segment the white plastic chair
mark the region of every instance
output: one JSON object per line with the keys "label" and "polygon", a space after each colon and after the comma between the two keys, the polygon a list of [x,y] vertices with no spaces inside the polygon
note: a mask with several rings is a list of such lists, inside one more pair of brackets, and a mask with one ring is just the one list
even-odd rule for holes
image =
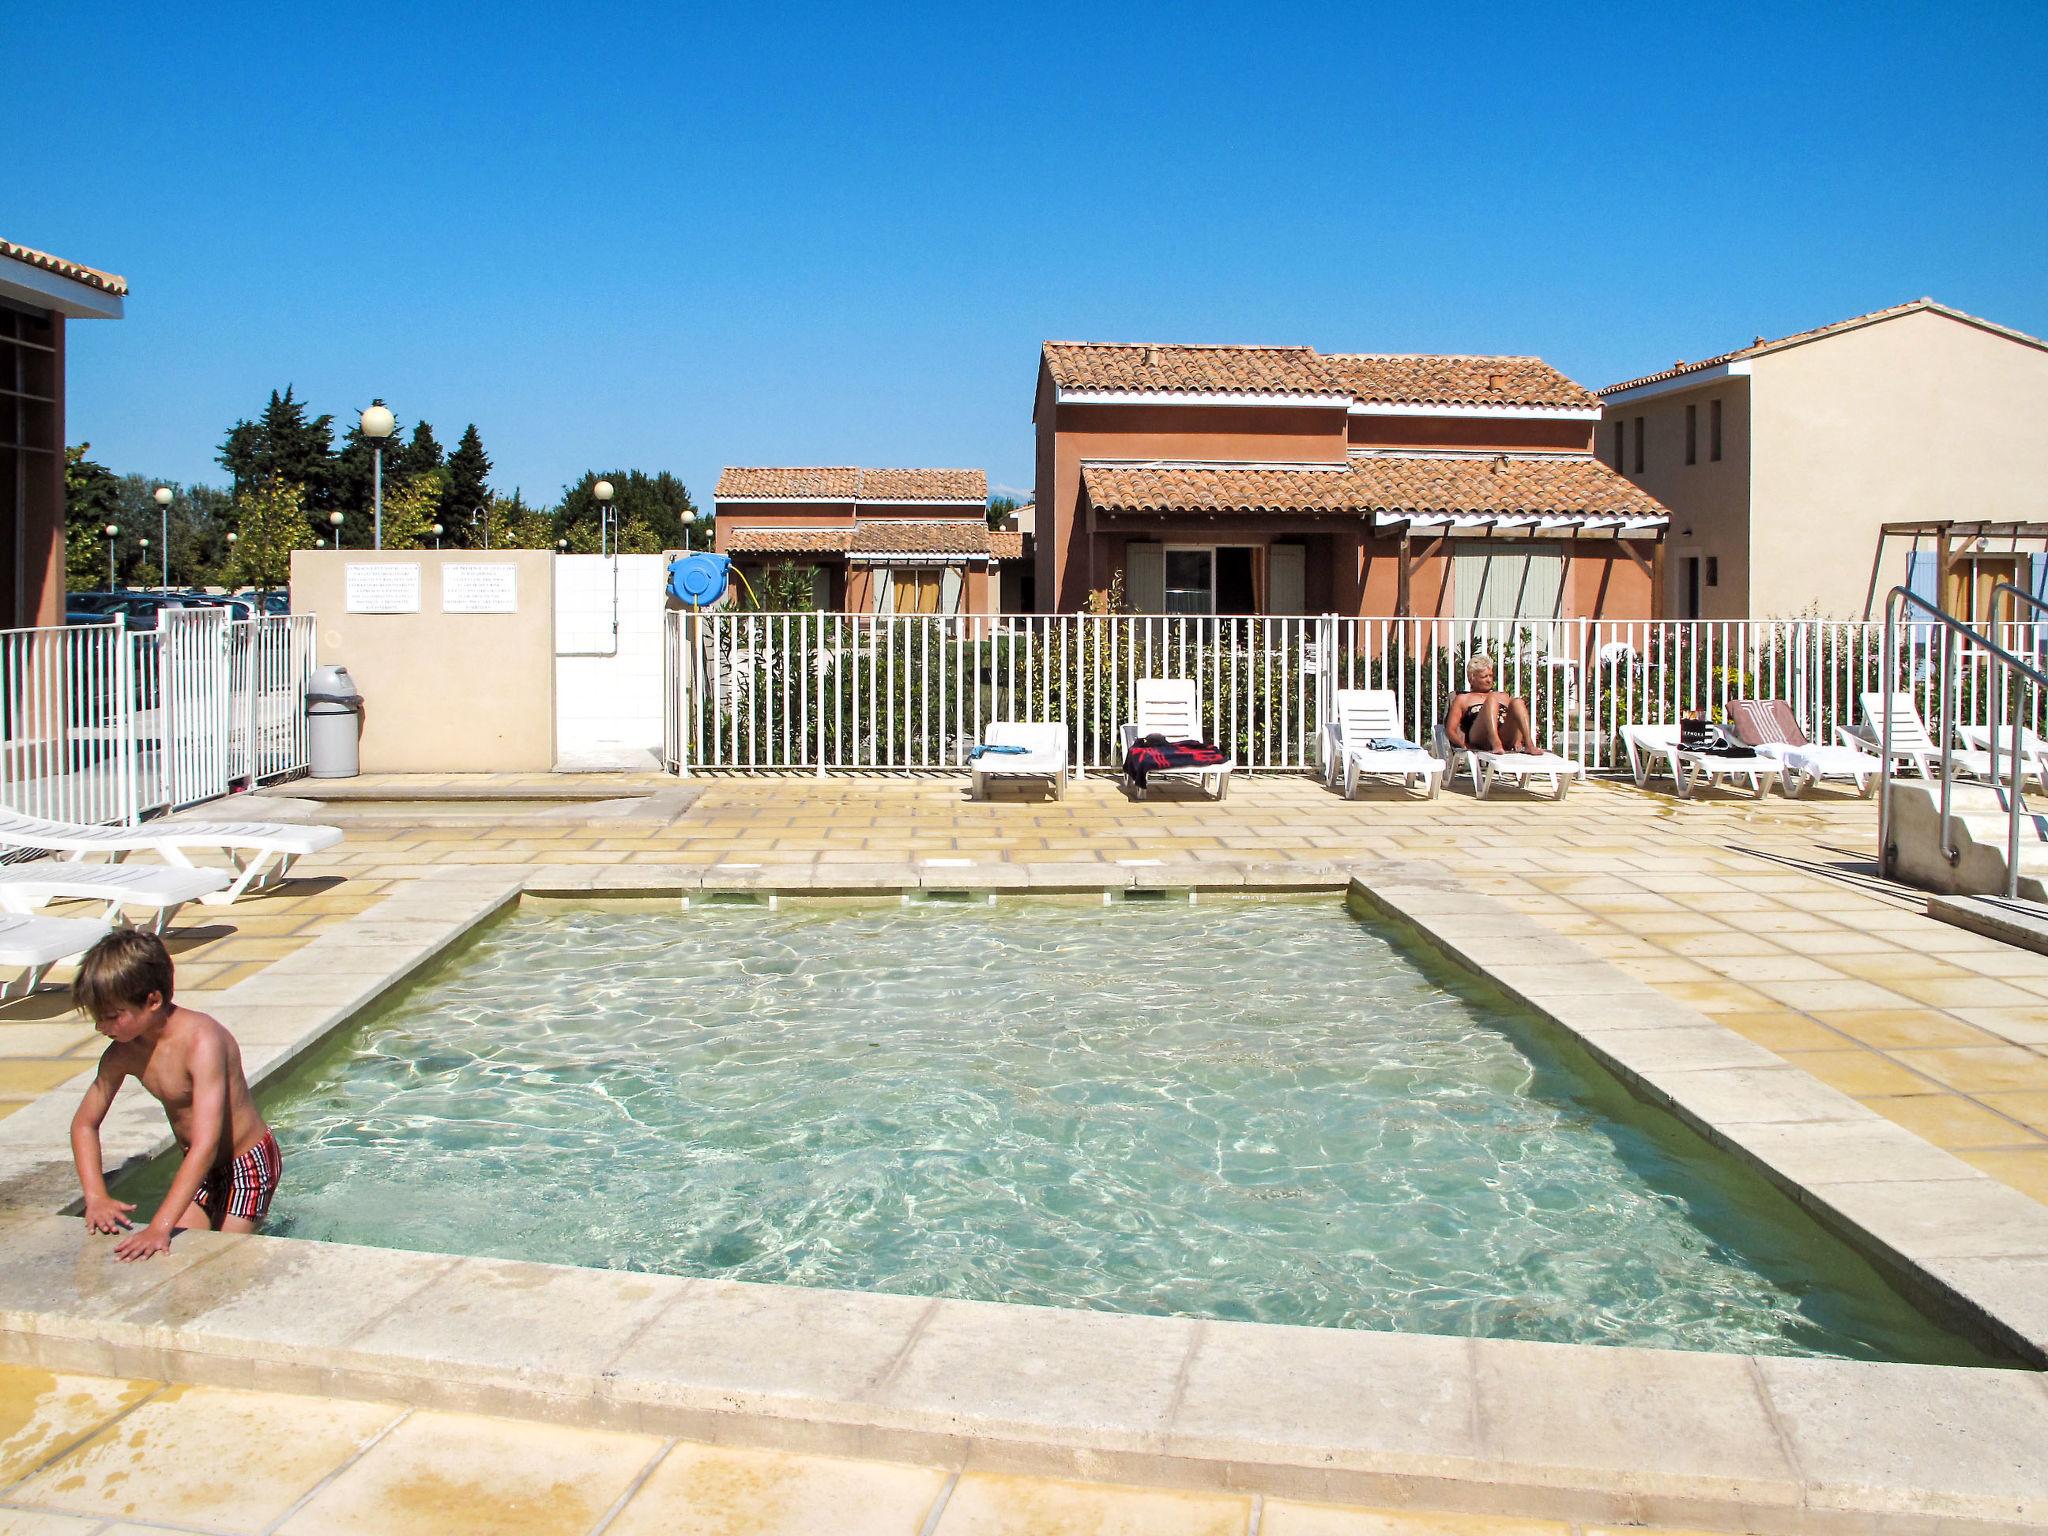
{"label": "white plastic chair", "polygon": [[51,965],[81,955],[111,930],[107,922],[82,919],[9,914],[0,916],[0,970],[15,970],[23,973],[0,985],[0,1002],[33,994]]}
{"label": "white plastic chair", "polygon": [[1678,724],[1624,725],[1621,734],[1632,777],[1638,786],[1647,788],[1650,779],[1660,774],[1671,778],[1678,798],[1689,798],[1695,789],[1743,781],[1755,799],[1766,795],[1770,780],[1778,774],[1779,765],[1759,755],[1745,758],[1685,749],[1681,746],[1682,727]]}
{"label": "white plastic chair", "polygon": [[1420,747],[1397,748],[1375,747],[1374,742],[1404,738],[1398,698],[1391,690],[1339,689],[1333,695],[1331,720],[1325,726],[1324,764],[1326,781],[1334,788],[1342,780],[1344,797],[1354,799],[1360,777],[1399,778],[1411,792],[1419,778],[1426,782],[1425,798],[1436,799],[1448,764]]}
{"label": "white plastic chair", "polygon": [[259,823],[182,823],[174,820],[129,827],[103,826],[61,822],[0,808],[0,846],[65,853],[71,861],[83,861],[93,854],[104,854],[117,865],[132,851],[155,852],[171,865],[196,870],[189,850],[224,851],[235,870],[235,879],[225,888],[199,897],[207,905],[229,905],[244,894],[270,888],[282,880],[298,857],[334,846],[344,838],[341,830],[330,826]]}
{"label": "white plastic chair", "polygon": [[1880,759],[1856,745],[1814,743],[1809,740],[1787,702],[1781,700],[1729,700],[1726,710],[1740,738],[1777,767],[1783,793],[1789,798],[1798,798],[1814,783],[1830,779],[1849,779],[1864,798],[1874,793],[1883,771]]}
{"label": "white plastic chair", "polygon": [[1931,780],[1939,779],[1944,757],[1961,772],[1985,781],[1991,777],[1989,753],[1963,748],[1945,753],[1929,733],[1910,694],[1865,692],[1860,695],[1862,718],[1860,733],[1839,725],[1836,730],[1846,743],[1865,747],[1881,756],[1884,748],[1886,710],[1890,715],[1891,752],[1898,767],[1908,768]]}
{"label": "white plastic chair", "polygon": [[985,799],[987,780],[993,777],[1025,777],[1049,779],[1055,798],[1063,800],[1070,772],[1067,729],[1064,724],[1041,722],[990,722],[983,735],[983,744],[1026,748],[1022,753],[986,753],[970,760],[973,799]]}
{"label": "white plastic chair", "polygon": [[1454,747],[1444,725],[1435,726],[1434,739],[1437,754],[1446,760],[1449,773],[1454,779],[1462,765],[1470,775],[1475,797],[1485,800],[1499,783],[1511,782],[1526,790],[1533,779],[1548,779],[1552,800],[1564,800],[1573,782],[1585,776],[1584,765],[1553,753],[1501,753]]}
{"label": "white plastic chair", "polygon": [[0,866],[0,911],[27,915],[51,900],[72,899],[103,903],[102,920],[111,924],[127,906],[150,911],[147,931],[162,934],[184,904],[224,889],[231,882],[227,872],[219,869],[149,868],[42,859],[28,864]]}
{"label": "white plastic chair", "polygon": [[[1134,685],[1133,712],[1137,719],[1121,726],[1121,738],[1126,755],[1146,735],[1159,734],[1173,741],[1202,739],[1202,719],[1196,684],[1192,679],[1140,679]],[[1219,764],[1155,770],[1147,775],[1148,780],[1194,781],[1219,802],[1227,796],[1235,759],[1227,758]],[[1143,799],[1147,789],[1131,783],[1136,798]]]}

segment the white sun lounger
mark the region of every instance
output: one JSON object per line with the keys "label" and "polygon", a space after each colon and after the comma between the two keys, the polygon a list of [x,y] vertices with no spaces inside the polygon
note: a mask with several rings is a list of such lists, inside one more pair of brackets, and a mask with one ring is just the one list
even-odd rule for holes
{"label": "white sun lounger", "polygon": [[[1136,720],[1121,727],[1121,738],[1126,755],[1145,735],[1160,734],[1173,741],[1202,739],[1202,719],[1196,685],[1193,679],[1140,679],[1134,685],[1133,710]],[[1217,801],[1226,798],[1235,760],[1228,758],[1217,764],[1151,771],[1147,781],[1195,781]],[[1132,785],[1136,798],[1144,798],[1146,789]]]}
{"label": "white sun lounger", "polygon": [[[1860,695],[1862,717],[1860,733],[1837,727],[1845,743],[1862,746],[1881,756],[1884,749],[1884,717],[1889,703],[1892,754],[1898,767],[1909,768],[1928,780],[1938,779],[1945,753],[1930,735],[1909,693],[1882,694],[1868,691]],[[1951,751],[1945,757],[1958,770],[1982,781],[1991,778],[1990,754],[1965,748]]]}
{"label": "white sun lounger", "polygon": [[192,850],[224,851],[236,872],[231,885],[199,897],[207,905],[227,905],[251,891],[266,889],[280,882],[298,857],[334,846],[344,838],[341,830],[330,826],[259,823],[183,823],[171,820],[130,827],[100,826],[61,822],[0,809],[0,846],[64,853],[71,861],[82,861],[94,854],[105,854],[112,863],[120,864],[131,851],[155,852],[171,865],[194,870]]}
{"label": "white sun lounger", "polygon": [[2000,783],[2009,783],[2012,765],[2008,755],[2016,747],[2022,759],[2022,776],[2033,775],[2037,777],[2044,792],[2048,792],[2048,741],[2027,727],[2019,726],[2016,737],[2009,723],[1996,726],[1961,725],[1957,731],[1966,746],[1991,757],[1995,737],[1997,752],[1996,777]]}
{"label": "white sun lounger", "polygon": [[110,924],[100,921],[0,913],[0,971],[11,970],[24,973],[0,984],[0,1001],[12,1000],[32,994],[51,965],[81,955],[110,931]]}
{"label": "white sun lounger", "polygon": [[1469,773],[1476,798],[1486,799],[1499,782],[1510,781],[1526,789],[1534,778],[1548,779],[1553,800],[1563,800],[1573,782],[1585,775],[1584,765],[1552,753],[1501,753],[1454,747],[1443,724],[1435,726],[1435,751],[1447,761],[1449,773],[1454,779],[1462,766]]}
{"label": "white sun lounger", "polygon": [[1782,700],[1730,700],[1726,709],[1739,738],[1777,766],[1784,795],[1796,799],[1814,783],[1830,779],[1852,780],[1859,794],[1866,797],[1875,792],[1883,768],[1879,757],[1849,744],[1827,745],[1810,742],[1789,704]]}
{"label": "white sun lounger", "polygon": [[0,911],[26,915],[51,900],[74,899],[103,903],[102,920],[114,923],[125,906],[150,910],[147,932],[163,934],[182,905],[228,887],[231,878],[225,870],[92,864],[60,860],[41,860],[27,864],[0,866]]}
{"label": "white sun lounger", "polygon": [[970,760],[973,799],[980,800],[986,798],[986,781],[993,777],[1028,777],[1049,779],[1055,798],[1063,800],[1069,775],[1068,733],[1065,724],[1038,722],[990,722],[984,733],[984,744],[1023,747],[1026,751],[1009,753],[985,753]]}
{"label": "white sun lounger", "polygon": [[1650,779],[1660,774],[1672,778],[1678,798],[1689,798],[1695,789],[1711,787],[1717,782],[1732,786],[1739,780],[1746,784],[1753,797],[1762,799],[1780,766],[1760,754],[1738,757],[1683,748],[1680,744],[1682,728],[1679,724],[1625,725],[1621,733],[1632,776],[1638,787],[1647,787]]}
{"label": "white sun lounger", "polygon": [[1325,780],[1334,788],[1341,781],[1345,798],[1355,798],[1360,777],[1398,778],[1411,791],[1419,778],[1425,782],[1425,798],[1436,799],[1447,764],[1420,747],[1375,747],[1374,742],[1404,739],[1398,697],[1390,690],[1339,689],[1333,695],[1333,718],[1325,725]]}

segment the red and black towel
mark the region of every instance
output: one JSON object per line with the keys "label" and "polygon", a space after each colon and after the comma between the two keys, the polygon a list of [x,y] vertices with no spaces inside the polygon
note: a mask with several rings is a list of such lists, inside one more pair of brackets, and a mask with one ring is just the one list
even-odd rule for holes
{"label": "red and black towel", "polygon": [[1124,774],[1140,789],[1145,787],[1147,777],[1151,772],[1172,769],[1216,766],[1226,761],[1226,755],[1214,744],[1193,740],[1172,741],[1162,735],[1154,734],[1140,739],[1127,753],[1123,767]]}

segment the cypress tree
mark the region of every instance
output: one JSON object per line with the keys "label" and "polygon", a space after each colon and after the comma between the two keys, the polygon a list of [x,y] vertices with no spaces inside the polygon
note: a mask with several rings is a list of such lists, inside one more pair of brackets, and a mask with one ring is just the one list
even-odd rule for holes
{"label": "cypress tree", "polygon": [[471,514],[491,506],[491,495],[487,482],[492,465],[484,449],[477,427],[472,423],[466,427],[455,449],[446,462],[448,486],[441,504],[445,514],[442,521],[463,545],[481,544],[480,528],[473,530],[470,523]]}

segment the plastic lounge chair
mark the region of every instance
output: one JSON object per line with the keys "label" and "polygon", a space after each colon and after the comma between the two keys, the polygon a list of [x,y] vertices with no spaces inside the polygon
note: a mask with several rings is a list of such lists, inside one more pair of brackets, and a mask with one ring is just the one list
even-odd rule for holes
{"label": "plastic lounge chair", "polygon": [[[1845,743],[1864,746],[1881,756],[1884,742],[1884,716],[1889,702],[1891,749],[1897,767],[1910,769],[1930,780],[1938,779],[1945,753],[1930,735],[1909,693],[1882,694],[1868,691],[1860,695],[1862,718],[1859,731],[1836,727]],[[1991,777],[1989,753],[1965,748],[1948,752],[1945,757],[1961,772],[1986,781]]]}
{"label": "plastic lounge chair", "polygon": [[1680,724],[1623,726],[1621,733],[1632,776],[1638,787],[1648,787],[1649,779],[1660,774],[1670,777],[1679,798],[1689,798],[1696,789],[1710,787],[1718,782],[1732,786],[1738,779],[1746,783],[1753,797],[1763,798],[1779,765],[1761,755],[1742,757],[1682,748]]}
{"label": "plastic lounge chair", "polygon": [[[1121,738],[1126,755],[1145,735],[1159,734],[1175,741],[1201,738],[1201,709],[1193,679],[1140,679],[1134,685],[1133,711],[1137,719],[1121,727]],[[1216,800],[1226,799],[1235,759],[1226,757],[1222,763],[1152,771],[1147,777],[1152,782],[1163,780],[1195,781]],[[1145,788],[1132,785],[1136,798],[1144,799]]]}
{"label": "plastic lounge chair", "polygon": [[971,759],[969,765],[972,775],[972,798],[979,800],[986,798],[986,781],[992,777],[1028,777],[1049,779],[1055,798],[1063,800],[1069,776],[1068,732],[1065,724],[1036,722],[990,722],[983,736],[984,745],[1025,747],[1022,753],[986,753]]}
{"label": "plastic lounge chair", "polygon": [[0,911],[25,915],[52,899],[76,899],[104,903],[103,921],[116,922],[123,907],[147,908],[152,914],[146,930],[163,934],[180,907],[224,888],[231,882],[227,872],[219,869],[151,868],[46,860],[22,865],[0,866]]}
{"label": "plastic lounge chair", "polygon": [[2012,767],[2008,754],[2016,749],[2022,759],[2022,774],[2036,776],[2044,792],[2048,792],[2048,741],[2027,727],[2019,726],[2016,737],[2010,723],[1994,726],[1962,725],[1957,728],[1964,745],[1991,758],[1995,737],[1997,764],[1996,779],[2001,783],[2009,783]]}
{"label": "plastic lounge chair", "polygon": [[1743,742],[1777,765],[1784,795],[1795,799],[1814,783],[1829,779],[1849,779],[1865,798],[1874,793],[1882,773],[1882,760],[1858,746],[1821,744],[1810,742],[1789,703],[1783,700],[1730,700],[1726,706],[1732,728]]}
{"label": "plastic lounge chair", "polygon": [[23,974],[0,984],[0,1002],[24,997],[35,991],[50,966],[82,954],[110,931],[110,925],[103,921],[0,913],[0,970],[17,970]]}
{"label": "plastic lounge chair", "polygon": [[71,862],[85,861],[91,854],[105,853],[111,863],[120,864],[131,851],[157,852],[169,865],[197,870],[189,850],[218,850],[226,852],[236,873],[231,885],[198,898],[207,905],[228,905],[249,892],[268,889],[281,881],[298,857],[334,846],[344,838],[341,830],[330,826],[257,823],[184,823],[168,821],[133,827],[100,826],[62,822],[0,809],[0,846],[64,853]]}
{"label": "plastic lounge chair", "polygon": [[1436,725],[1434,735],[1436,753],[1447,761],[1449,774],[1455,778],[1462,765],[1470,775],[1475,797],[1485,799],[1502,781],[1511,781],[1526,790],[1533,778],[1549,779],[1552,799],[1563,800],[1575,780],[1584,777],[1585,769],[1581,764],[1553,753],[1501,753],[1454,747],[1443,724]]}
{"label": "plastic lounge chair", "polygon": [[1397,696],[1390,690],[1339,689],[1333,696],[1333,717],[1325,726],[1325,778],[1334,788],[1341,779],[1344,797],[1354,799],[1360,777],[1397,778],[1411,791],[1419,778],[1426,782],[1425,798],[1436,799],[1447,764],[1420,747],[1375,747],[1373,742],[1399,740],[1404,736]]}

